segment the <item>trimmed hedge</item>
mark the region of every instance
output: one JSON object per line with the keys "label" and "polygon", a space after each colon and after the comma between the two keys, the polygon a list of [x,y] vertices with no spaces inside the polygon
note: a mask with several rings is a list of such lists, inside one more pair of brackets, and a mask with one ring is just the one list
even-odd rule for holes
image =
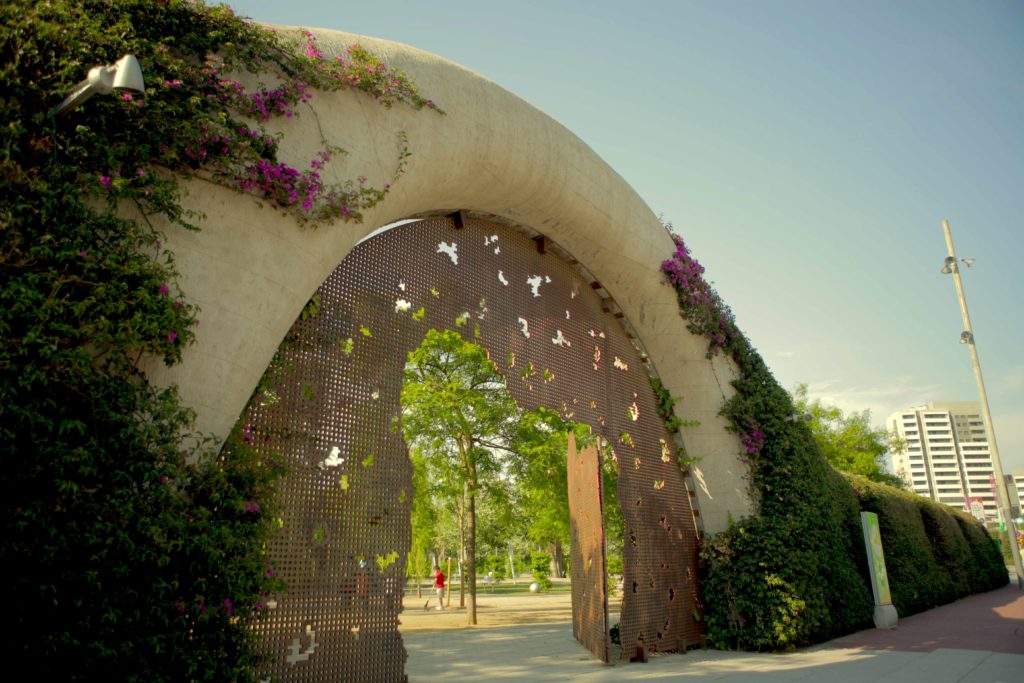
{"label": "trimmed hedge", "polygon": [[869,481],[855,475],[844,475],[859,494],[862,509],[878,513],[893,603],[902,617],[948,603],[968,595],[1001,587],[1008,582],[1008,573],[996,544],[980,522],[965,513],[923,497]]}

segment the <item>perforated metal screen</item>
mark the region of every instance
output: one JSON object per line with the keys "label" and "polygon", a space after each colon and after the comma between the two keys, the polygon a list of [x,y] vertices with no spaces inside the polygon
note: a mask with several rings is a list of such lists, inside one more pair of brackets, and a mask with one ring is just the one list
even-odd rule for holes
{"label": "perforated metal screen", "polygon": [[513,229],[470,218],[460,230],[451,219],[431,219],[395,228],[358,245],[321,287],[307,317],[296,322],[275,361],[281,370],[243,414],[258,448],[285,461],[289,471],[279,488],[280,530],[268,549],[271,568],[289,586],[256,628],[264,650],[276,660],[262,673],[286,681],[402,681],[406,655],[398,629],[405,559],[410,543],[411,466],[400,428],[400,394],[407,353],[418,347],[428,329],[453,329],[487,349],[522,408],[550,407],[573,421],[586,423],[610,443],[620,470],[618,493],[625,521],[624,591],[621,621],[623,657],[631,657],[639,644],[650,650],[670,650],[700,640],[694,617],[696,539],[689,497],[640,358],[621,327],[583,277],[554,253],[541,253],[533,240]]}

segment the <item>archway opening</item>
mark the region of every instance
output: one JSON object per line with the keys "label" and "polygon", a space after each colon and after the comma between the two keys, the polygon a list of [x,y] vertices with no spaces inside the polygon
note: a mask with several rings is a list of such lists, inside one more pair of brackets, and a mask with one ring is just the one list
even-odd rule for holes
{"label": "archway opening", "polygon": [[[615,497],[615,468],[602,468],[598,450],[590,469],[596,476],[583,481],[569,465],[575,451],[601,441],[588,425],[570,422],[548,407],[523,411],[509,393],[503,369],[482,346],[465,340],[456,330],[430,330],[419,347],[410,353],[404,374],[401,427],[413,462],[412,541],[406,567],[408,586],[402,632],[476,624],[499,625],[571,620],[573,612],[579,612],[585,591],[572,584],[573,602],[565,601],[570,565],[586,560],[596,573],[588,578],[572,567],[577,582],[591,580],[599,590],[601,614],[599,629],[607,628],[605,538],[610,536],[619,555],[612,563],[621,569],[621,515]],[[574,492],[596,503],[594,518],[586,515],[579,501],[576,516],[569,514]],[[462,619],[432,615],[431,609],[459,613]],[[600,541],[584,553],[579,537]],[[452,604],[453,565],[458,575],[457,597]],[[477,618],[478,605],[487,612],[482,621]]]}

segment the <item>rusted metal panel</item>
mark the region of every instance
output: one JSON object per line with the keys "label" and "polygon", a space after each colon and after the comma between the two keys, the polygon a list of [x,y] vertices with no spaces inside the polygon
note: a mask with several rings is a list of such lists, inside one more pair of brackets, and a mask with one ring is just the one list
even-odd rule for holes
{"label": "rusted metal panel", "polygon": [[687,492],[666,433],[638,353],[592,287],[550,248],[539,251],[535,240],[510,228],[463,216],[461,230],[447,217],[400,226],[357,245],[316,294],[317,305],[295,323],[277,357],[278,372],[242,415],[259,450],[285,463],[289,471],[279,488],[280,529],[268,548],[268,568],[287,582],[287,592],[272,598],[276,607],[255,626],[265,652],[276,659],[262,672],[285,681],[401,681],[406,656],[398,630],[405,557],[410,544],[411,467],[400,427],[402,375],[407,353],[418,347],[428,329],[453,329],[487,349],[519,406],[528,409],[547,406],[573,421],[586,423],[611,444],[620,472],[617,489],[625,520],[624,585],[621,619],[624,658],[641,645],[648,650],[668,650],[700,640],[694,605],[695,530]]}
{"label": "rusted metal panel", "polygon": [[607,582],[600,451],[595,444],[577,449],[575,435],[570,432],[567,457],[568,491],[571,543],[570,564],[574,637],[603,662],[610,662],[610,640],[608,626]]}

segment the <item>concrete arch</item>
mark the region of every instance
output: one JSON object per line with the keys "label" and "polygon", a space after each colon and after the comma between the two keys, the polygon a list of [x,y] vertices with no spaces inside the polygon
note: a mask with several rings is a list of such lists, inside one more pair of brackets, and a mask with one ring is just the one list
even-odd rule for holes
{"label": "concrete arch", "polygon": [[159,384],[177,383],[185,403],[197,411],[197,429],[223,438],[230,430],[278,345],[307,300],[357,242],[377,228],[403,218],[466,210],[519,224],[546,236],[585,267],[612,297],[646,349],[665,386],[682,399],[676,408],[680,417],[701,423],[683,434],[689,453],[699,458],[699,503],[706,532],[724,529],[729,514],[736,518],[751,512],[740,442],[718,415],[738,371],[727,358],[706,359],[707,341],[690,333],[680,315],[673,290],[664,284],[658,267],[675,247],[657,218],[630,186],[575,135],[535,108],[487,79],[440,57],[401,44],[329,30],[314,31],[327,58],[358,42],[414,78],[422,91],[448,112],[443,116],[398,105],[388,111],[360,92],[318,93],[297,119],[272,123],[285,134],[281,157],[302,168],[327,141],[349,152],[329,165],[325,175],[340,181],[364,174],[376,186],[389,181],[397,163],[399,133],[405,132],[413,157],[385,201],[365,214],[364,222],[300,230],[292,218],[238,193],[199,180],[190,184],[187,205],[205,213],[204,230],[194,233],[168,228],[168,246],[176,254],[183,292],[201,308],[197,340],[179,367],[149,367],[150,376]]}

